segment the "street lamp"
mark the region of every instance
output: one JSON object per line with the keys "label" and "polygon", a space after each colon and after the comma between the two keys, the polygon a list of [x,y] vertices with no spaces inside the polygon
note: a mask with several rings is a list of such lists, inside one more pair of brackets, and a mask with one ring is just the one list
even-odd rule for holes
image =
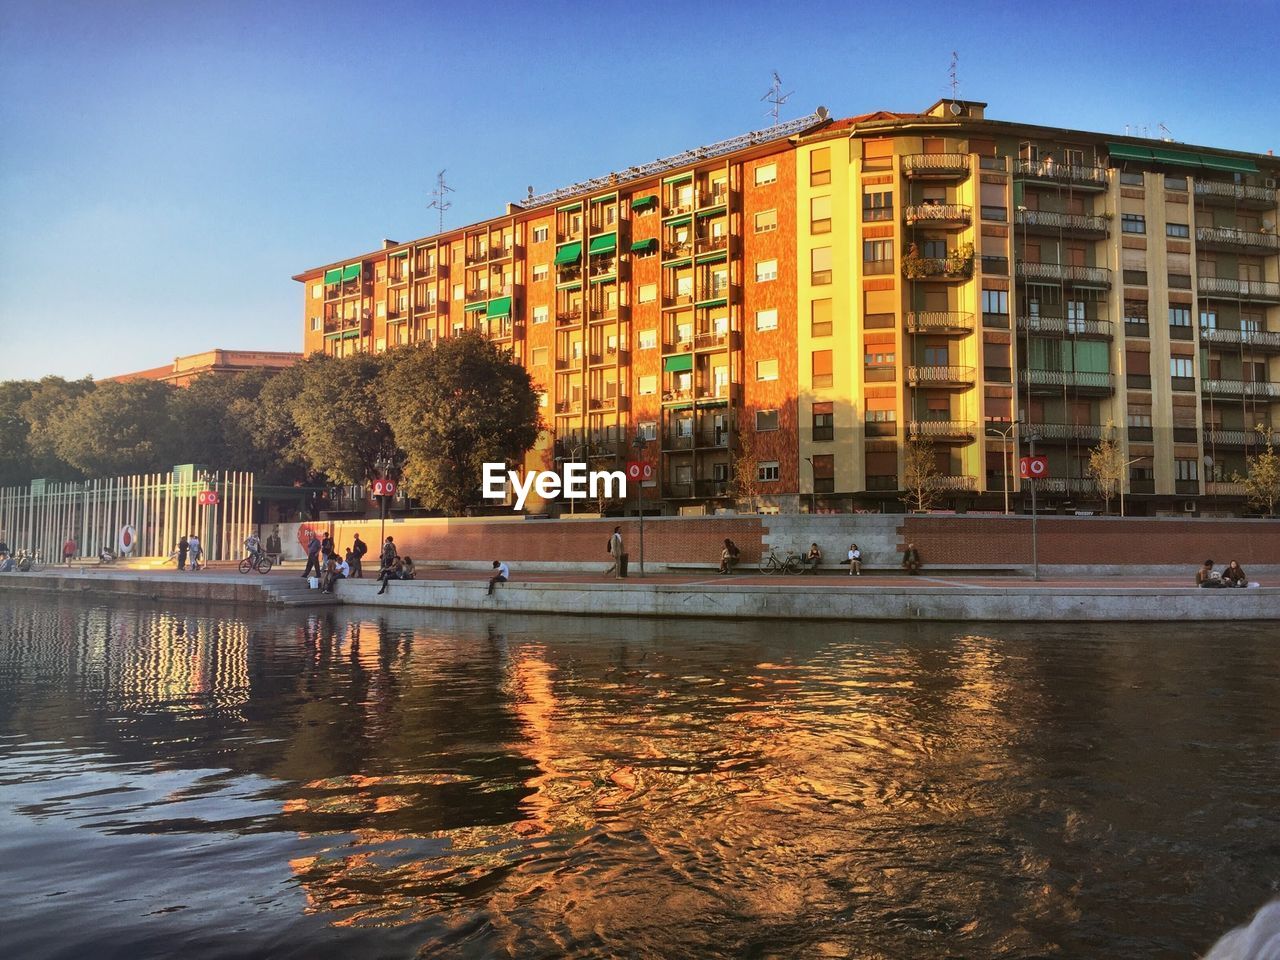
{"label": "street lamp", "polygon": [[1009,500],[1009,477],[1012,466],[1009,454],[1008,447],[1017,425],[1015,421],[1005,430],[987,425],[987,435],[999,435],[1002,439],[1002,466],[1004,501],[1004,515],[1008,515],[1010,511]]}
{"label": "street lamp", "polygon": [[640,563],[639,568],[641,577],[645,577],[644,560],[644,515],[642,501],[643,467],[643,459],[647,441],[639,430],[635,435],[632,446],[635,451],[636,460],[642,464],[640,475],[636,477],[636,499],[639,522]]}
{"label": "street lamp", "polygon": [[811,469],[812,478],[811,499],[811,514],[816,515],[816,469],[814,465],[812,457],[804,457]]}
{"label": "street lamp", "polygon": [[[1033,580],[1040,581],[1038,557],[1037,503],[1036,494],[1036,481],[1034,477],[1028,476],[1027,481],[1030,488],[1031,498],[1031,516],[1033,575]],[[1035,442],[1041,438],[1032,430],[1026,437],[1029,444],[1029,457],[1035,458]]]}
{"label": "street lamp", "polygon": [[[570,455],[569,462],[577,462],[578,454],[583,448],[583,444],[579,443],[574,446]],[[570,498],[571,516],[576,512],[576,501],[574,498]]]}
{"label": "street lamp", "polygon": [[1128,468],[1133,465],[1148,458],[1144,456],[1140,456],[1126,463],[1124,469],[1124,474],[1120,479],[1120,514],[1121,518],[1125,518],[1125,488],[1128,478]]}

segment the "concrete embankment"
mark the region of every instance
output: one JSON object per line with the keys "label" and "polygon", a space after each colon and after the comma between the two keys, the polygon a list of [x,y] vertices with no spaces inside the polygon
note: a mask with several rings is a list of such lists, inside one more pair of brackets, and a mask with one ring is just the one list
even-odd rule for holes
{"label": "concrete embankment", "polygon": [[[851,584],[848,577],[776,579],[749,577],[727,579],[698,577],[616,581],[547,578],[499,585],[492,597],[486,595],[486,580],[471,573],[440,574],[437,578],[394,583],[380,596],[376,580],[341,581],[334,596],[321,602],[460,611],[502,611],[507,613],[840,621],[911,620],[980,621],[1280,621],[1280,588],[1237,590],[1202,590],[1165,583],[1065,581],[1046,583],[930,578],[862,578]],[[125,571],[49,572],[0,576],[0,594],[10,589],[111,596],[147,601],[171,600],[294,605],[298,581],[295,576],[239,577],[234,574],[187,574]]]}

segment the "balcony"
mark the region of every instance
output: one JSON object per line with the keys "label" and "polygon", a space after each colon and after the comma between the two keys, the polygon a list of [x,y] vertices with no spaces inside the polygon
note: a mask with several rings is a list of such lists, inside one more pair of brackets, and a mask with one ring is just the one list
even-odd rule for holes
{"label": "balcony", "polygon": [[939,154],[917,154],[904,156],[902,166],[904,176],[914,179],[952,179],[968,177],[970,167],[970,159],[967,154],[957,153],[943,153]]}
{"label": "balcony", "polygon": [[694,445],[694,436],[690,433],[684,433],[668,431],[662,434],[662,450],[674,452],[692,450]]}
{"label": "balcony", "polygon": [[725,348],[731,344],[732,334],[728,331],[722,332],[708,332],[695,334],[692,347],[696,350],[709,350]]}
{"label": "balcony", "polygon": [[966,205],[945,203],[924,203],[905,207],[903,213],[905,221],[908,225],[930,224],[960,226],[968,226],[972,219],[970,207]]}
{"label": "balcony", "polygon": [[1249,301],[1280,303],[1280,283],[1254,280],[1242,280],[1226,278],[1199,276],[1198,281],[1198,291],[1203,296],[1230,298]]}
{"label": "balcony", "polygon": [[556,314],[556,322],[557,326],[572,326],[580,323],[583,315],[581,308],[572,309],[558,310]]}
{"label": "balcony", "polygon": [[579,399],[578,401],[562,401],[556,404],[556,411],[557,415],[573,415],[581,413],[582,408],[582,404]]}
{"label": "balcony", "polygon": [[1037,442],[1052,443],[1079,442],[1097,442],[1101,440],[1104,427],[1096,424],[1036,423],[1030,423],[1023,430],[1023,435],[1036,435]]}
{"label": "balcony", "polygon": [[951,386],[966,387],[974,384],[974,367],[950,365],[926,365],[912,365],[907,368],[907,379],[911,386]]}
{"label": "balcony", "polygon": [[1050,333],[1097,337],[1112,339],[1114,335],[1112,322],[1106,320],[1069,318],[1041,315],[1037,316],[1018,316],[1017,321],[1017,330],[1035,333]]}
{"label": "balcony", "polygon": [[[1214,428],[1205,430],[1205,448],[1218,447],[1250,448],[1264,445],[1268,438],[1255,430]],[[1273,446],[1280,446],[1280,429],[1268,431],[1269,439]]]}
{"label": "balcony", "polygon": [[673,242],[662,245],[663,259],[679,260],[687,258],[691,256],[693,252],[693,246],[692,242],[677,243]]}
{"label": "balcony", "polygon": [[729,496],[731,483],[727,480],[715,480],[701,479],[694,482],[694,496],[698,498],[721,498]]}
{"label": "balcony", "polygon": [[976,436],[976,428],[973,421],[950,420],[910,420],[908,424],[908,436],[912,439],[922,439],[966,443],[973,441]]}
{"label": "balcony", "polygon": [[1080,237],[1098,237],[1105,236],[1108,230],[1108,221],[1103,217],[1034,210],[1017,210],[1014,223],[1025,228],[1027,233],[1049,233]]}
{"label": "balcony", "polygon": [[697,237],[695,243],[696,254],[706,254],[728,249],[729,239],[728,235],[719,235],[721,236]]}
{"label": "balcony", "polygon": [[1204,394],[1209,395],[1271,400],[1280,398],[1280,384],[1267,381],[1250,381],[1219,379],[1201,379],[1201,389]]}
{"label": "balcony", "polygon": [[966,334],[972,331],[974,326],[974,318],[973,313],[944,311],[914,311],[908,313],[906,319],[909,332],[917,334]]}
{"label": "balcony", "polygon": [[1073,285],[1106,288],[1111,287],[1111,272],[1108,268],[1037,262],[1019,261],[1016,266],[1018,279],[1031,282],[1064,283]]}
{"label": "balcony", "polygon": [[1201,343],[1238,345],[1245,346],[1255,351],[1268,352],[1280,351],[1280,332],[1201,327],[1200,332]]}
{"label": "balcony", "polygon": [[629,409],[629,397],[625,395],[614,395],[591,399],[588,406],[591,411],[597,412],[625,411]]}
{"label": "balcony", "polygon": [[483,249],[472,249],[466,253],[464,261],[466,266],[471,266],[484,263],[488,261],[489,252],[487,248]]}
{"label": "balcony", "polygon": [[1243,497],[1248,495],[1244,483],[1220,481],[1207,481],[1205,485],[1205,495],[1212,496]]}
{"label": "balcony", "polygon": [[1060,184],[1068,184],[1077,189],[1104,190],[1108,187],[1107,168],[1103,167],[1059,163],[1051,159],[1041,160],[1032,160],[1020,159],[1015,163],[1014,177],[1019,180]]}
{"label": "balcony", "polygon": [[1029,382],[1034,392],[1041,393],[1056,393],[1064,389],[1072,389],[1081,394],[1107,395],[1114,392],[1114,376],[1108,373],[1035,369],[1027,370],[1023,369],[1019,371],[1019,383],[1025,385]]}
{"label": "balcony", "polygon": [[693,482],[675,482],[662,485],[662,496],[667,499],[691,499],[693,496]]}
{"label": "balcony", "polygon": [[1037,483],[1037,489],[1041,494],[1078,495],[1092,496],[1098,493],[1096,481],[1088,478],[1050,478],[1041,479]]}
{"label": "balcony", "polygon": [[946,258],[932,257],[924,257],[909,252],[902,260],[903,277],[910,280],[937,281],[953,281],[968,280],[973,274],[973,252],[971,248],[967,252],[953,251]]}
{"label": "balcony", "polygon": [[1197,227],[1196,232],[1196,241],[1199,248],[1213,250],[1237,251],[1266,254],[1280,252],[1280,237],[1273,233],[1265,233],[1226,227]]}
{"label": "balcony", "polygon": [[1277,190],[1273,187],[1249,186],[1227,182],[1207,180],[1196,180],[1194,187],[1196,199],[1209,203],[1260,209],[1274,208],[1277,201]]}
{"label": "balcony", "polygon": [[950,475],[936,475],[930,478],[929,485],[931,489],[944,492],[974,492],[977,488],[976,478],[970,476]]}

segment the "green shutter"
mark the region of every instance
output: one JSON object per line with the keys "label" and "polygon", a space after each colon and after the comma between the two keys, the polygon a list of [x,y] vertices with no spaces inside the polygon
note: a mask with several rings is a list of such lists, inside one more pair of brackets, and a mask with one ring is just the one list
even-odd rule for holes
{"label": "green shutter", "polygon": [[488,302],[487,309],[487,317],[492,318],[508,317],[511,313],[512,305],[512,298],[508,296],[493,299]]}
{"label": "green shutter", "polygon": [[1110,373],[1109,359],[1110,357],[1108,344],[1098,341],[1075,341],[1074,348],[1074,370],[1078,372],[1099,373]]}
{"label": "green shutter", "polygon": [[692,354],[683,354],[679,355],[669,356],[664,359],[664,371],[669,373],[678,372],[691,371],[693,367],[693,358]]}
{"label": "green shutter", "polygon": [[617,243],[617,237],[616,233],[611,233],[593,238],[590,242],[589,249],[589,255],[594,255],[609,254],[615,252]]}
{"label": "green shutter", "polygon": [[1112,159],[1143,161],[1152,161],[1152,151],[1147,148],[1124,144],[1108,142],[1106,146],[1109,154]]}
{"label": "green shutter", "polygon": [[482,301],[466,304],[464,307],[464,312],[482,312],[487,310],[487,302]]}
{"label": "green shutter", "polygon": [[362,271],[361,264],[350,264],[343,268],[341,278],[343,282],[360,279]]}
{"label": "green shutter", "polygon": [[631,207],[633,211],[642,211],[654,207],[657,203],[659,198],[655,195],[646,196],[635,198],[631,201]]}
{"label": "green shutter", "polygon": [[1203,166],[1209,169],[1224,171],[1247,173],[1259,173],[1257,165],[1251,161],[1208,155],[1200,155],[1199,159]]}
{"label": "green shutter", "polygon": [[558,250],[554,261],[557,266],[574,263],[580,260],[582,247],[582,243],[579,241],[567,244]]}
{"label": "green shutter", "polygon": [[649,238],[641,240],[634,241],[630,248],[632,253],[645,254],[656,251],[658,247],[658,238]]}
{"label": "green shutter", "polygon": [[342,268],[333,268],[325,272],[323,281],[325,285],[333,285],[341,282],[342,276]]}

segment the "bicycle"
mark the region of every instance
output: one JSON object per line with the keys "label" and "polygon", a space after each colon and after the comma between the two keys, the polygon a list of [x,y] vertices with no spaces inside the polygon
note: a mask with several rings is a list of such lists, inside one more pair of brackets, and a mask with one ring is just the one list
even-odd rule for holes
{"label": "bicycle", "polygon": [[786,574],[799,574],[803,568],[799,558],[793,553],[789,553],[784,559],[780,559],[775,552],[771,550],[768,556],[761,559],[758,569],[761,574],[768,575],[777,573]]}
{"label": "bicycle", "polygon": [[239,565],[239,571],[242,573],[248,573],[254,569],[261,574],[266,574],[271,570],[273,563],[270,556],[265,553],[257,553],[244,558]]}

